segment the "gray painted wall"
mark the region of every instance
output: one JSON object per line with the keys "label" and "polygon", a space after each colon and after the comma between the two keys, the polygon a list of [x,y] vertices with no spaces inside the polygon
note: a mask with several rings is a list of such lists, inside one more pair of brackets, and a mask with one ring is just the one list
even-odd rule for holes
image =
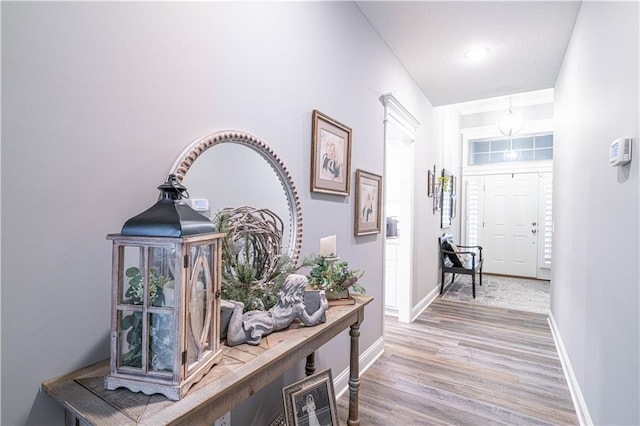
{"label": "gray painted wall", "polygon": [[[461,125],[462,129],[485,126],[497,126],[501,116],[507,108],[505,106],[505,110],[480,113],[470,114],[461,116]],[[553,118],[553,106],[552,102],[547,104],[541,104],[518,108],[514,108],[514,111],[521,114],[525,122],[528,121],[549,119]]]}
{"label": "gray painted wall", "polygon": [[[640,425],[639,400],[640,378],[639,327],[639,264],[640,216],[639,201],[640,187],[638,174],[640,165],[639,56],[639,39],[638,26],[639,6],[638,2],[583,2],[555,90],[554,215],[555,227],[552,278],[552,311],[594,424],[603,425]],[[621,136],[634,138],[634,159],[629,166],[612,168],[608,164],[608,149],[611,142]]]}
{"label": "gray painted wall", "polygon": [[[357,238],[353,236],[354,195],[348,198],[309,193],[311,111],[316,108],[353,128],[352,172],[359,168],[375,173],[383,172],[383,108],[377,97],[391,91],[422,123],[417,136],[421,165],[415,167],[424,184],[427,169],[442,152],[432,136],[433,108],[353,3],[2,3],[2,10],[2,301],[2,424],[61,424],[62,409],[39,390],[41,382],[108,357],[111,252],[105,235],[119,231],[125,220],[152,205],[157,196],[157,187],[182,149],[200,136],[228,128],[250,132],[270,144],[288,166],[300,191],[304,217],[303,255],[318,251],[321,236],[338,235],[338,253],[355,267],[367,271],[362,283],[376,299],[368,310],[360,339],[363,352],[382,336],[382,234]],[[302,376],[300,365],[233,412],[233,424],[262,424],[280,409],[280,387]],[[318,370],[331,366],[335,375],[348,365],[348,335],[344,333],[327,344],[317,355]],[[432,259],[434,270],[424,267],[417,279],[437,277],[435,242],[439,229],[430,223],[416,227],[429,247],[422,258]],[[426,206],[417,205],[416,219],[426,216]]]}

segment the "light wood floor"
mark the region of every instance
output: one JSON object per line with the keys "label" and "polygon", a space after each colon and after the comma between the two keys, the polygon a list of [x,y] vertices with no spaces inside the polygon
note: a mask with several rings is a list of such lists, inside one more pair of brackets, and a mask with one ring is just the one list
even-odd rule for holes
{"label": "light wood floor", "polygon": [[[546,315],[445,300],[437,298],[413,324],[401,323],[387,316],[385,331],[385,353],[361,376],[360,397],[360,418],[362,426],[379,425],[526,425],[539,424],[574,425],[578,422],[549,327]],[[348,392],[338,400],[338,412],[342,422],[348,417]]]}

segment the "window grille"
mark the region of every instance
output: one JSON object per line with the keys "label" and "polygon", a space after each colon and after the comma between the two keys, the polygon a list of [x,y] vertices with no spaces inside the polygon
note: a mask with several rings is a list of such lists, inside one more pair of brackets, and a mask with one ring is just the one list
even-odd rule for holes
{"label": "window grille", "polygon": [[514,138],[499,138],[475,140],[469,140],[469,165],[476,165],[498,163],[553,160],[553,134],[547,133],[542,134],[526,136]]}

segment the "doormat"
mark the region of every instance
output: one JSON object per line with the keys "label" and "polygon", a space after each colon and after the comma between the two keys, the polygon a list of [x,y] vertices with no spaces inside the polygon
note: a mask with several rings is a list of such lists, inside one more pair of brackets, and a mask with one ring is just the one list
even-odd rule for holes
{"label": "doormat", "polygon": [[[472,295],[471,276],[459,274],[454,283],[445,288],[444,299],[461,301],[497,307],[545,314],[549,314],[550,304],[550,281],[509,277],[496,276],[483,274],[483,285],[479,286],[479,276],[476,276],[476,299]],[[452,275],[446,274],[445,282],[449,283]]]}

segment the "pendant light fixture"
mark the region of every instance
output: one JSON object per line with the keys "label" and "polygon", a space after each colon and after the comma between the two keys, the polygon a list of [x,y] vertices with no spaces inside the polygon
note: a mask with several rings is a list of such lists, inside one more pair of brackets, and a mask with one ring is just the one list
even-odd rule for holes
{"label": "pendant light fixture", "polygon": [[509,97],[509,110],[503,113],[500,117],[498,123],[498,127],[501,133],[509,137],[513,136],[521,130],[523,126],[523,118],[521,114],[512,110],[512,100],[510,95]]}

